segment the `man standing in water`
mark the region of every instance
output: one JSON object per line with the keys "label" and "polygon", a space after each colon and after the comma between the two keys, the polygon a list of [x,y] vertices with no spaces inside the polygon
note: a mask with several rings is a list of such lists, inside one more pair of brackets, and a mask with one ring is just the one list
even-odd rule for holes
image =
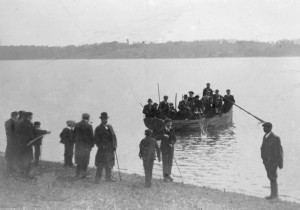
{"label": "man standing in water", "polygon": [[115,160],[114,155],[117,148],[117,139],[114,131],[112,126],[108,124],[107,123],[108,119],[108,115],[106,112],[102,112],[100,117],[101,121],[100,125],[96,127],[95,132],[95,144],[97,145],[98,149],[95,160],[95,165],[97,168],[96,174],[95,181],[97,184],[101,181],[103,169],[105,169],[106,175],[106,181],[109,182],[115,182],[115,181],[112,177],[112,169],[115,164]]}
{"label": "man standing in water", "polygon": [[155,137],[157,140],[161,140],[161,147],[160,147],[162,154],[163,173],[164,181],[173,181],[173,179],[171,177],[172,166],[173,162],[174,152],[174,145],[176,141],[176,138],[174,130],[172,128],[172,120],[167,118],[165,121],[165,126],[161,133]]}
{"label": "man standing in water", "polygon": [[87,168],[89,164],[90,157],[90,153],[94,144],[93,128],[89,123],[90,115],[86,113],[85,112],[82,116],[82,121],[76,124],[74,129],[75,145],[75,160],[77,165],[76,170],[76,177],[79,178],[85,178],[86,176]]}
{"label": "man standing in water", "polygon": [[265,133],[264,137],[263,138],[263,142],[261,148],[261,157],[263,161],[263,163],[267,172],[267,175],[270,181],[271,191],[271,195],[265,198],[268,199],[274,199],[278,198],[278,194],[277,175],[277,168],[278,166],[281,170],[283,167],[283,150],[281,144],[280,138],[273,133],[272,130],[272,124],[269,122],[265,122],[263,125],[263,129]]}

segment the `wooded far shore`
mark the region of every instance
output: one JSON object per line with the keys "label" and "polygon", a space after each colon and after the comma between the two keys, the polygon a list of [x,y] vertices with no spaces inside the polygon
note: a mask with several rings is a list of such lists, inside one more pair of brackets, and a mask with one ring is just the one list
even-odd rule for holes
{"label": "wooded far shore", "polygon": [[89,44],[77,46],[72,45],[68,46],[0,46],[0,60],[33,60],[56,59],[156,59],[179,58],[205,58],[228,57],[287,57],[300,56],[300,41],[285,40],[274,42],[244,41],[214,40],[208,41],[197,41],[189,42],[181,41],[161,43],[143,42],[132,43],[112,42]]}

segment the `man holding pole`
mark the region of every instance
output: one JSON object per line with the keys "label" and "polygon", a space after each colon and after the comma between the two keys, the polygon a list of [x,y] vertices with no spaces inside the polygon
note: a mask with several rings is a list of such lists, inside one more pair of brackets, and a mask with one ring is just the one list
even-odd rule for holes
{"label": "man holding pole", "polygon": [[100,183],[102,176],[103,169],[105,169],[106,175],[106,181],[109,182],[113,182],[117,181],[112,178],[112,168],[114,167],[115,163],[115,155],[114,157],[117,147],[117,139],[114,131],[112,126],[108,124],[107,125],[108,118],[109,118],[107,113],[106,112],[102,112],[100,117],[101,121],[100,125],[96,127],[95,132],[95,143],[98,148],[98,149],[95,160],[95,165],[97,168],[95,179],[96,184]]}
{"label": "man holding pole", "polygon": [[278,194],[277,175],[277,170],[278,166],[281,170],[283,167],[283,150],[281,144],[280,138],[273,133],[272,130],[272,124],[269,122],[265,122],[263,125],[263,129],[265,133],[264,137],[263,138],[263,142],[261,148],[261,157],[263,161],[263,163],[267,172],[267,175],[270,181],[271,192],[270,196],[266,197],[266,199],[274,199],[278,198]]}

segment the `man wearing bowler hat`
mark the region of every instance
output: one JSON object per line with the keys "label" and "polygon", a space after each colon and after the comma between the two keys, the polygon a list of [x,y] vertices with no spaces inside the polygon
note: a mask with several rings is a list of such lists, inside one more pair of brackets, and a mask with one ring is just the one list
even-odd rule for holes
{"label": "man wearing bowler hat", "polygon": [[89,124],[90,115],[86,113],[85,112],[82,116],[82,121],[79,121],[81,122],[75,124],[74,132],[75,142],[75,161],[77,165],[76,170],[76,177],[78,178],[82,178],[86,177],[87,168],[89,164],[90,157],[90,153],[94,145],[94,140],[93,129],[92,125]]}
{"label": "man wearing bowler hat", "polygon": [[153,103],[152,99],[149,98],[147,102],[148,102],[148,104],[144,106],[143,111],[143,115],[144,113],[146,118],[150,118],[153,117],[152,114],[151,110],[152,112],[152,101]]}
{"label": "man wearing bowler hat", "polygon": [[114,131],[112,126],[108,124],[107,123],[108,119],[108,115],[106,112],[102,112],[100,117],[101,121],[100,125],[96,127],[95,132],[95,143],[98,148],[98,149],[95,160],[95,165],[97,168],[95,179],[95,183],[99,183],[101,181],[103,169],[105,169],[106,175],[106,181],[110,182],[114,182],[115,181],[112,177],[112,168],[114,167],[115,163],[115,159],[114,155],[117,148],[117,139]]}
{"label": "man wearing bowler hat", "polygon": [[263,125],[263,129],[265,133],[264,137],[263,138],[263,142],[261,148],[261,157],[263,161],[263,163],[267,172],[267,177],[268,177],[270,181],[271,191],[271,195],[265,198],[268,199],[274,199],[278,198],[277,171],[278,166],[281,170],[283,167],[283,150],[281,144],[280,138],[273,133],[272,130],[272,124],[269,122],[265,122]]}

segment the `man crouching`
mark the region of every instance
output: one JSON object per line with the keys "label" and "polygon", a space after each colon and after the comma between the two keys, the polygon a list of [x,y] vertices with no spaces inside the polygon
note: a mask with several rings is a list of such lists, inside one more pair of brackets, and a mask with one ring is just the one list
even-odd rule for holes
{"label": "man crouching", "polygon": [[147,129],[146,131],[145,129],[145,134],[146,138],[143,139],[140,143],[140,151],[139,156],[142,160],[143,158],[143,164],[145,175],[145,187],[146,187],[150,188],[151,186],[152,174],[153,166],[155,158],[155,149],[157,154],[158,160],[160,163],[160,150],[157,143],[155,139],[151,137],[153,132],[152,131],[152,130]]}

